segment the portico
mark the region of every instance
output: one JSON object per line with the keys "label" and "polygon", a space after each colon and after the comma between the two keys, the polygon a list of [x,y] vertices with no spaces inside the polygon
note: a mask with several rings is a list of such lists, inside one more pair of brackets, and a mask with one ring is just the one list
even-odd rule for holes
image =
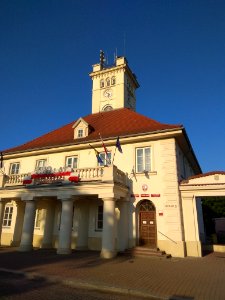
{"label": "portico", "polygon": [[[11,244],[19,244],[18,251],[31,251],[34,245],[43,248],[47,248],[56,247],[58,254],[70,254],[72,248],[79,249],[84,249],[93,248],[96,250],[101,250],[101,257],[106,258],[111,258],[115,256],[118,250],[125,250],[128,244],[128,240],[127,231],[123,230],[128,226],[127,221],[128,200],[127,202],[128,190],[128,182],[125,174],[117,169],[115,166],[101,167],[101,174],[100,178],[80,178],[79,182],[75,184],[58,185],[50,184],[25,187],[20,184],[14,185],[6,184],[0,191],[1,196],[0,205],[0,217],[3,218],[3,213],[5,204],[13,201],[17,203],[17,213],[23,221],[15,227],[11,239]],[[103,224],[102,228],[95,227],[97,217],[96,212],[99,202],[103,207]],[[37,209],[42,210],[42,217],[38,225]]]}
{"label": "portico", "polygon": [[[201,203],[201,197],[212,196],[225,196],[225,172],[209,172],[211,173],[202,174],[195,176],[193,176],[188,179],[181,182],[180,187],[182,203],[183,211],[183,220],[185,237],[187,254],[189,256],[202,256],[202,245],[205,241],[205,236],[203,218]],[[190,226],[191,223],[195,226]]]}

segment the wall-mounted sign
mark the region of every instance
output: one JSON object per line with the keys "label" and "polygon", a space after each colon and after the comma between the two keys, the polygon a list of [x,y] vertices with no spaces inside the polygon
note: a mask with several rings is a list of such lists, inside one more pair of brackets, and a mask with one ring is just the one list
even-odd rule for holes
{"label": "wall-mounted sign", "polygon": [[135,198],[140,196],[138,195],[140,194],[131,194],[131,197]]}
{"label": "wall-mounted sign", "polygon": [[150,194],[141,194],[141,197],[150,197]]}
{"label": "wall-mounted sign", "polygon": [[66,171],[66,172],[46,173],[37,173],[31,174],[25,177],[23,181],[23,185],[27,186],[32,185],[50,184],[57,183],[75,183],[79,181],[80,179],[78,174],[74,172]]}
{"label": "wall-mounted sign", "polygon": [[151,197],[160,197],[160,194],[151,194]]}
{"label": "wall-mounted sign", "polygon": [[145,191],[149,190],[148,189],[148,185],[147,184],[143,184],[142,186],[142,190]]}

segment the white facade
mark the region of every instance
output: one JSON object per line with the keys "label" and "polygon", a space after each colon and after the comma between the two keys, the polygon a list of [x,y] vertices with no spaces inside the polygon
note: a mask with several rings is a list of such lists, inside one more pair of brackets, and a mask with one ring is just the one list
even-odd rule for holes
{"label": "white facade", "polygon": [[[81,118],[70,126],[73,133],[74,142],[79,139],[77,143],[53,146],[3,152],[4,158],[4,164],[0,178],[0,197],[1,245],[18,245],[20,251],[28,251],[35,247],[47,248],[54,247],[60,255],[70,253],[72,249],[88,249],[101,251],[101,257],[110,258],[115,256],[117,252],[140,245],[158,248],[174,256],[183,257],[187,255],[201,256],[201,251],[192,251],[188,245],[192,243],[199,245],[200,234],[193,236],[188,234],[197,224],[191,223],[188,228],[183,214],[188,202],[182,200],[179,182],[192,175],[202,173],[183,128],[179,127],[145,132],[141,128],[141,123],[139,133],[129,134],[120,134],[120,142],[123,154],[115,147],[117,135],[104,137],[104,143],[111,156],[112,165],[106,162],[107,166],[99,166],[96,158],[94,149],[98,151],[103,159],[105,155],[101,139],[99,138],[90,142],[88,138],[93,129],[86,119]],[[111,114],[105,107],[105,97],[113,110],[128,107],[132,102],[131,109],[135,110],[136,99],[134,91],[138,86],[136,78],[130,70],[124,58],[118,58],[115,67],[105,68],[100,64],[95,66],[91,75],[93,82],[93,92],[92,113],[98,115],[99,110],[106,111],[101,114]],[[45,174],[32,177],[32,182],[26,185],[24,181],[28,175],[34,172],[39,167],[43,169]],[[129,77],[133,97],[127,91],[127,83],[126,76]],[[104,79],[111,78],[110,87],[100,82]],[[79,176],[79,182],[70,181],[68,176]],[[110,89],[112,94],[104,93]],[[195,220],[199,219],[197,214]]]}

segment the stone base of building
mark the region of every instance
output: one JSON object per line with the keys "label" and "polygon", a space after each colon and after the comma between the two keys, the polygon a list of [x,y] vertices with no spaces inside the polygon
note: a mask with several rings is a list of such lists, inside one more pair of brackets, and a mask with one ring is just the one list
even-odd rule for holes
{"label": "stone base of building", "polygon": [[172,257],[183,257],[187,256],[186,249],[186,247],[185,242],[181,241],[171,242],[173,241],[162,240],[158,240],[157,242],[157,246],[161,251],[165,251],[167,254],[171,254]]}
{"label": "stone base of building", "polygon": [[202,257],[202,246],[200,241],[186,241],[187,256],[198,257]]}
{"label": "stone base of building", "polygon": [[105,259],[109,259],[113,258],[117,255],[117,251],[115,250],[116,251],[105,250],[101,250],[100,257]]}
{"label": "stone base of building", "polygon": [[19,252],[28,252],[33,250],[33,245],[20,245],[18,249]]}
{"label": "stone base of building", "polygon": [[57,250],[57,254],[65,255],[70,254],[71,254],[72,250],[71,249],[63,248],[58,248]]}

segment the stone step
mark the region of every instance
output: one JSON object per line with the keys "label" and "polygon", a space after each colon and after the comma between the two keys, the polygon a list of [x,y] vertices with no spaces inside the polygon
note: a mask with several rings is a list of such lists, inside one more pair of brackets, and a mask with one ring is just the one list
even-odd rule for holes
{"label": "stone step", "polygon": [[166,258],[170,258],[171,256],[170,254],[166,254],[165,251],[160,251],[159,249],[155,248],[150,248],[142,247],[138,246],[140,247],[136,247],[129,249],[127,249],[124,254],[127,255],[129,255],[133,257],[157,257]]}

